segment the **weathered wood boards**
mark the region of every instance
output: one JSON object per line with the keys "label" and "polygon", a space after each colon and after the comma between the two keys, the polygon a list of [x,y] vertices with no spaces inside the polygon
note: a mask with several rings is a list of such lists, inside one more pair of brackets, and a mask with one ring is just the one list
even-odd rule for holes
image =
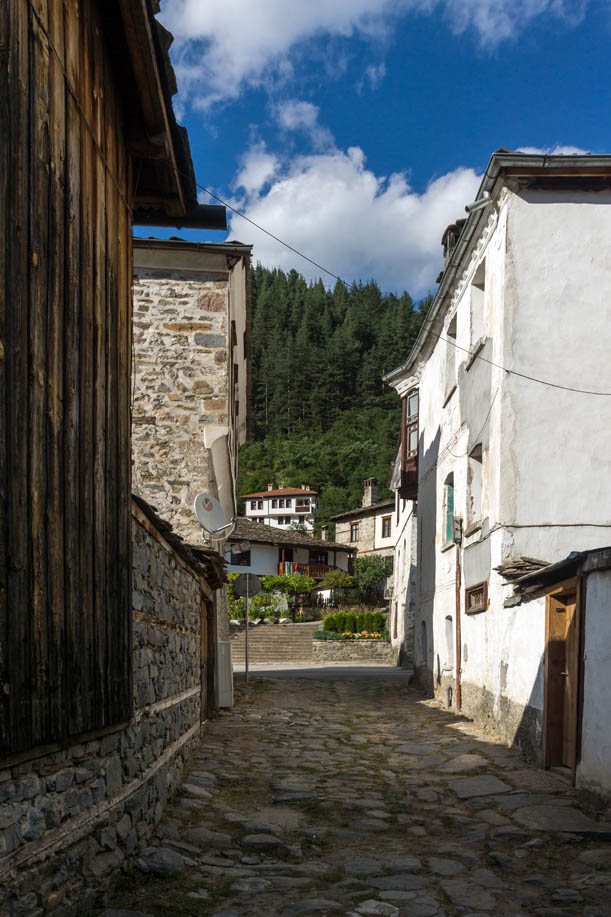
{"label": "weathered wood boards", "polygon": [[98,4],[92,0],[14,0],[0,4],[0,254],[0,757],[128,719],[131,708],[130,667],[130,467],[131,217],[128,206],[132,193],[121,99]]}

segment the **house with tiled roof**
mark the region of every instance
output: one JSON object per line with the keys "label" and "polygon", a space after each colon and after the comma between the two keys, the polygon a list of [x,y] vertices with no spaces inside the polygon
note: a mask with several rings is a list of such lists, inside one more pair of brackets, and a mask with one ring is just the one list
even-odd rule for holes
{"label": "house with tiled roof", "polygon": [[259,575],[281,575],[291,573],[300,573],[321,581],[330,571],[339,569],[352,574],[356,549],[351,546],[314,538],[310,535],[269,525],[240,516],[226,546],[227,572],[253,573]]}
{"label": "house with tiled roof", "polygon": [[309,532],[313,531],[315,514],[317,510],[317,491],[310,489],[308,485],[302,484],[299,488],[280,485],[276,490],[271,482],[264,491],[242,495],[245,505],[245,517],[258,523],[285,529],[293,526],[300,526]]}

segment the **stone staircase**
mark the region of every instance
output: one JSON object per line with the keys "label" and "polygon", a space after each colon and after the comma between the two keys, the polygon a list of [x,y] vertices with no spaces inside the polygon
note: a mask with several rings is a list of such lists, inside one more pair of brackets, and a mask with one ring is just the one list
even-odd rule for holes
{"label": "stone staircase", "polygon": [[[272,625],[262,624],[249,628],[249,665],[294,662],[313,662],[312,633],[322,627],[321,621],[300,624]],[[232,663],[239,666],[245,664],[245,632],[241,630],[231,636]]]}

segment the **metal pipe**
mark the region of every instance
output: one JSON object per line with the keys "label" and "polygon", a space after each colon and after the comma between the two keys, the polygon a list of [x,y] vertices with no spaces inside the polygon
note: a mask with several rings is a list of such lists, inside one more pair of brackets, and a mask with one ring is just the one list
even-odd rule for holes
{"label": "metal pipe", "polygon": [[456,592],[455,615],[455,634],[456,638],[455,647],[455,689],[456,709],[460,710],[462,705],[461,682],[461,596],[460,598],[461,583],[460,546],[456,544]]}
{"label": "metal pipe", "polygon": [[246,595],[245,600],[246,604],[245,611],[245,681],[248,682],[249,668],[249,583],[250,573],[246,573],[247,583]]}

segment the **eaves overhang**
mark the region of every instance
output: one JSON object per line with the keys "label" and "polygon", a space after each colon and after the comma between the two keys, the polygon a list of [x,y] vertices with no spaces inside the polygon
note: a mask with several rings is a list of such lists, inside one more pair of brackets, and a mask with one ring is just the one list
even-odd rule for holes
{"label": "eaves overhang", "polygon": [[611,189],[611,154],[561,155],[528,154],[499,149],[493,153],[486,169],[476,196],[477,201],[489,194],[489,205],[470,213],[462,230],[449,262],[441,277],[440,285],[416,340],[405,362],[381,378],[395,388],[403,378],[415,375],[417,366],[428,343],[435,324],[439,324],[443,317],[443,307],[452,291],[474,240],[478,236],[488,217],[489,206],[496,202],[502,188],[509,179],[519,184],[538,187],[594,190]]}

